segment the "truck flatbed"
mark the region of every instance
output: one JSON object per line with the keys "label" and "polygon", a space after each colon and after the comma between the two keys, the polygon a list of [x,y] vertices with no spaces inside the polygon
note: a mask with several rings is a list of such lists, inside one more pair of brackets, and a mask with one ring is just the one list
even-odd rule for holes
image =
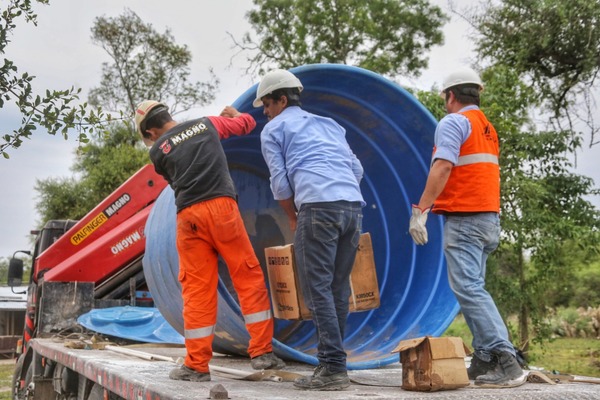
{"label": "truck flatbed", "polygon": [[[400,388],[402,376],[400,363],[377,369],[348,371],[353,384],[344,391],[322,392],[318,391],[306,392],[295,389],[290,381],[251,381],[226,377],[220,372],[212,372],[210,382],[195,383],[169,380],[169,369],[176,367],[175,360],[185,355],[185,348],[147,345],[140,347],[127,347],[146,353],[171,358],[174,362],[159,360],[149,360],[108,350],[82,350],[65,347],[65,341],[50,339],[33,339],[30,344],[37,353],[66,366],[109,389],[123,398],[134,400],[170,400],[209,399],[213,388],[219,384],[226,388],[229,399],[370,399],[504,399],[508,400],[523,399],[550,399],[554,400],[575,399],[600,399],[600,378],[581,378],[599,383],[561,383],[554,385],[543,383],[527,383],[516,388],[494,389],[484,389],[473,386],[450,391],[430,392],[410,392]],[[246,371],[248,375],[255,374],[247,358],[215,354],[210,366],[218,369]],[[286,372],[310,375],[314,366],[295,362],[287,362]]]}

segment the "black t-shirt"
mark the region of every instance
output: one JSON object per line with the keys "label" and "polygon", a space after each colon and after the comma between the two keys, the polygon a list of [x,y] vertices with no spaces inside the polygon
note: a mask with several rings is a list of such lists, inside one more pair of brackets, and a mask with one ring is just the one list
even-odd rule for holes
{"label": "black t-shirt", "polygon": [[150,156],[156,171],[166,179],[175,193],[176,204],[178,212],[189,206],[202,201],[225,196],[236,198],[235,188],[228,169],[227,160],[217,130],[209,118],[205,117],[178,124],[159,138],[150,150]]}

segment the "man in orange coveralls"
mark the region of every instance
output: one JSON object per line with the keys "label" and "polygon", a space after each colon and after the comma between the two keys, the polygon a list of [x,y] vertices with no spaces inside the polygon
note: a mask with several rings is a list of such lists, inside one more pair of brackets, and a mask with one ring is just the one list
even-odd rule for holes
{"label": "man in orange coveralls", "polygon": [[212,357],[212,344],[217,316],[218,254],[222,256],[228,267],[232,281],[239,298],[242,311],[250,337],[248,351],[253,369],[279,369],[285,367],[285,363],[272,353],[273,319],[263,273],[244,226],[236,201],[237,196],[220,140],[230,136],[247,134],[255,128],[257,122],[248,114],[238,112],[234,107],[226,106],[220,116],[210,116],[179,123],[173,120],[166,105],[152,100],[146,100],[137,107],[135,117],[136,127],[147,146],[151,146],[150,157],[157,173],[163,176],[174,190],[177,209],[177,246],[180,264],[179,279],[182,286],[185,346],[187,350],[184,365],[171,371],[169,375],[170,379],[200,382],[210,380],[209,362]]}

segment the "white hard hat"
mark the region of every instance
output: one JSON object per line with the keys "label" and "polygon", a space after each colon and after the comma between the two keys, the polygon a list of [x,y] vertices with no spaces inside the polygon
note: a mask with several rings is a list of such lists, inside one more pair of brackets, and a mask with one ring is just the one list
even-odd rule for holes
{"label": "white hard hat", "polygon": [[475,84],[479,86],[479,91],[483,90],[483,84],[477,72],[472,69],[468,67],[463,67],[454,71],[447,76],[443,82],[441,93],[442,97],[444,96],[444,92],[449,88],[457,85],[466,84]]}
{"label": "white hard hat", "polygon": [[135,119],[136,129],[141,136],[143,141],[147,146],[151,146],[153,143],[152,141],[144,137],[143,132],[143,125],[146,120],[153,115],[152,110],[158,106],[167,107],[166,105],[157,101],[153,100],[145,100],[139,104],[136,108],[135,115]]}
{"label": "white hard hat", "polygon": [[289,71],[281,69],[275,69],[264,75],[259,84],[257,90],[256,98],[253,102],[253,107],[260,107],[263,105],[261,98],[269,94],[278,89],[289,88],[298,88],[300,92],[303,90],[302,84],[298,78]]}

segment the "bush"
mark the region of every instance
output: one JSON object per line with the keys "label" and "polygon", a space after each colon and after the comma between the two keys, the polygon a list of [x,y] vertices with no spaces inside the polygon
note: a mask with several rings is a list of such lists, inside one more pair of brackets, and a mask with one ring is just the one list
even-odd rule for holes
{"label": "bush", "polygon": [[600,304],[600,263],[593,263],[584,267],[576,273],[576,284],[573,285],[573,296],[570,303],[570,306],[575,307],[598,307]]}
{"label": "bush", "polygon": [[596,308],[589,307],[587,308],[579,307],[581,308],[560,308],[549,313],[549,323],[553,335],[562,337],[583,338],[587,338],[600,337],[600,307]]}

